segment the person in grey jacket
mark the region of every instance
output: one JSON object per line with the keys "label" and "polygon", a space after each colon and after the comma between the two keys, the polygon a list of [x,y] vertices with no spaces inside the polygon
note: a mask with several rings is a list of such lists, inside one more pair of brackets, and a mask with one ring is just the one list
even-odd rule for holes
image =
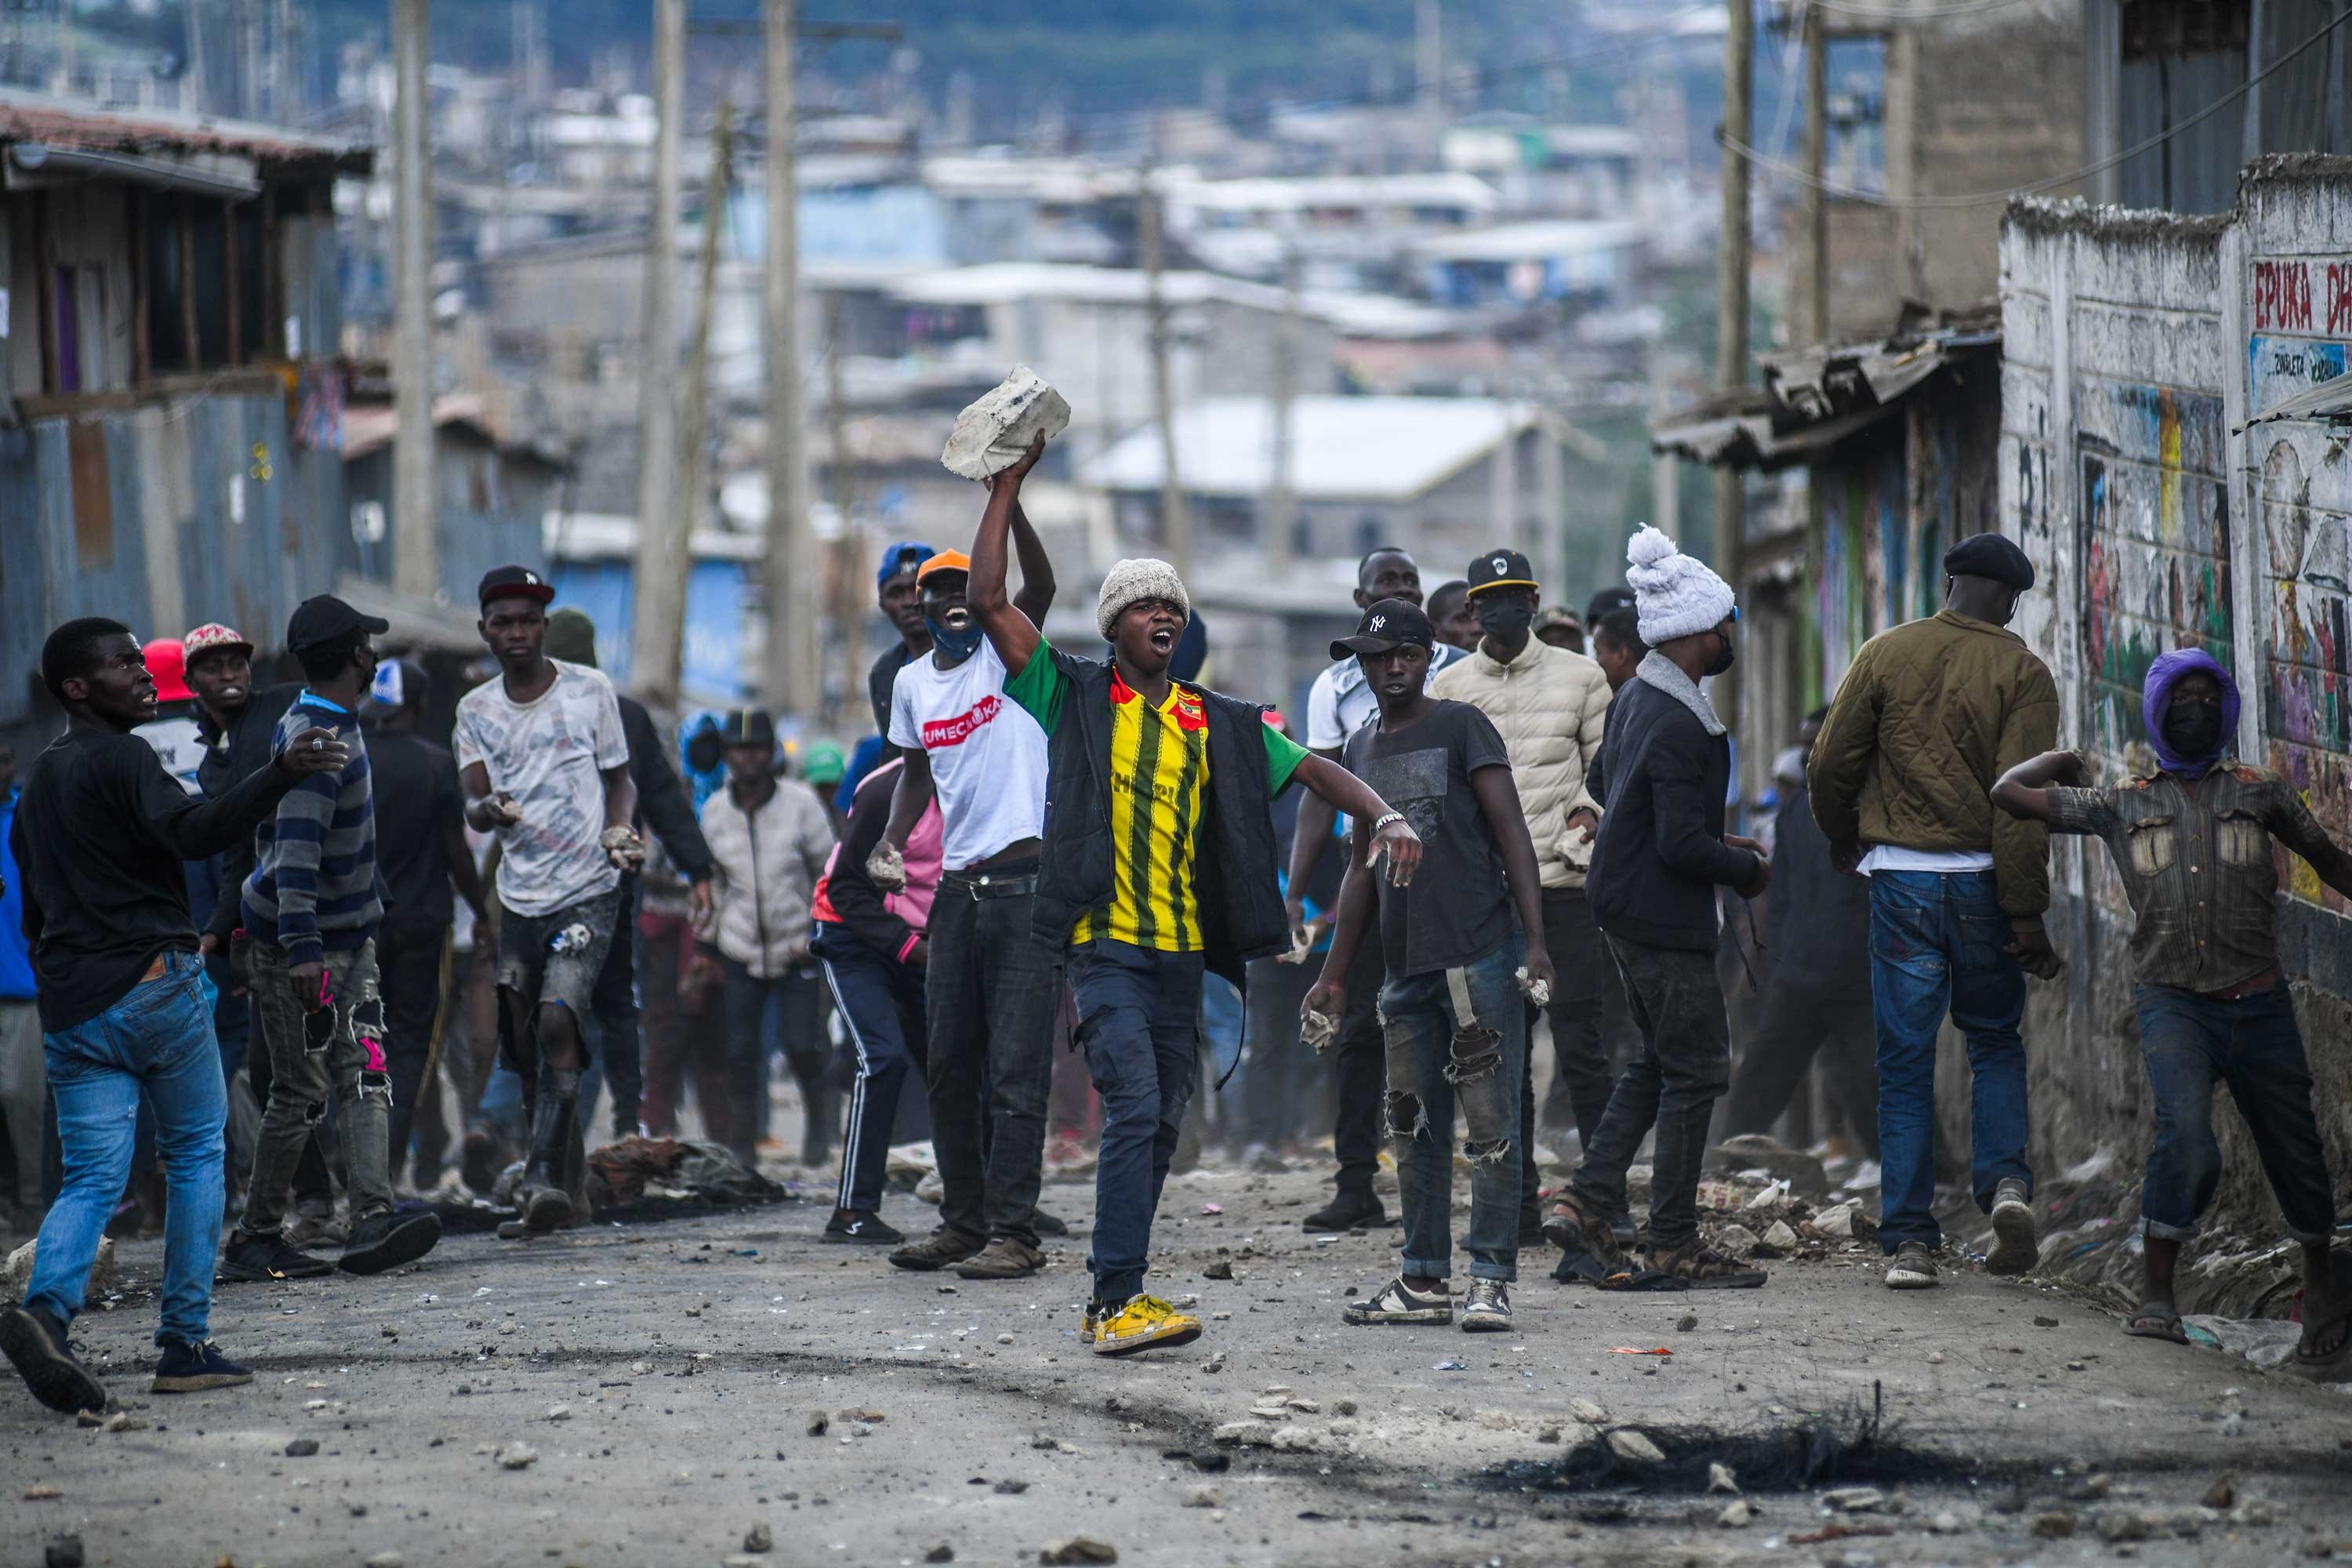
{"label": "person in grey jacket", "polygon": [[1620,1079],[1592,1144],[1546,1225],[1546,1237],[1564,1249],[1580,1247],[1614,1269],[1622,1260],[1611,1224],[1627,1214],[1625,1172],[1654,1124],[1657,1131],[1646,1268],[1705,1289],[1759,1286],[1765,1278],[1712,1252],[1698,1234],[1696,1198],[1709,1117],[1728,1079],[1728,1024],[1712,959],[1717,941],[1716,888],[1728,885],[1748,899],[1767,891],[1771,869],[1759,844],[1724,832],[1729,749],[1725,727],[1697,683],[1732,668],[1737,609],[1732,589],[1703,563],[1680,553],[1664,535],[1645,525],[1628,546],[1629,579],[1637,595],[1641,637],[1653,649],[1612,704],[1596,768],[1603,810],[1586,894],[1623,984],[1642,1041],[1638,1053]]}
{"label": "person in grey jacket", "polygon": [[748,1166],[756,1161],[759,1106],[766,1092],[764,1014],[772,996],[782,1011],[782,1048],[802,1089],[805,1116],[801,1163],[815,1166],[829,1159],[833,1095],[824,1078],[827,1060],[822,1032],[823,985],[811,951],[813,895],[835,841],[828,816],[811,790],[781,787],[774,774],[775,734],[771,716],[757,709],[729,713],[723,732],[730,782],[703,806],[700,823],[716,867],[717,895],[711,928],[700,945],[716,954],[722,973],[730,1081],[727,1143]]}

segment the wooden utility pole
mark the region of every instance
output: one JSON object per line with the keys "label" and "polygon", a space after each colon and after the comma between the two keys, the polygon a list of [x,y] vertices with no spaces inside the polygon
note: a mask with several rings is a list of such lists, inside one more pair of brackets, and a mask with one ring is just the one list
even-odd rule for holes
{"label": "wooden utility pole", "polygon": [[1830,338],[1827,216],[1824,188],[1827,135],[1825,19],[1817,0],[1806,0],[1802,19],[1806,101],[1806,124],[1803,154],[1807,175],[1802,195],[1805,232],[1805,270],[1808,290],[1805,321],[1808,340],[1814,344],[1825,344]]}
{"label": "wooden utility pole", "polygon": [[1192,565],[1192,531],[1179,468],[1166,304],[1163,279],[1163,209],[1152,167],[1148,164],[1139,172],[1138,184],[1139,238],[1147,277],[1148,338],[1153,374],[1154,416],[1160,439],[1163,468],[1161,491],[1162,541],[1171,563],[1189,583]]}
{"label": "wooden utility pole", "polygon": [[770,703],[814,722],[823,696],[818,586],[822,574],[808,527],[802,361],[798,335],[799,288],[796,228],[795,61],[797,0],[764,0],[767,150],[763,284],[767,417],[766,468],[769,500],[763,579],[769,622],[761,689]]}
{"label": "wooden utility pole", "polygon": [[[1723,127],[1727,142],[1721,163],[1721,208],[1718,258],[1718,309],[1716,381],[1726,392],[1746,385],[1748,356],[1750,169],[1745,154],[1728,145],[1752,146],[1753,0],[1727,0]],[[1737,591],[1740,585],[1745,522],[1744,485],[1740,470],[1725,465],[1715,468],[1714,565],[1719,575]],[[1736,676],[1715,683],[1710,700],[1727,728],[1738,733],[1738,689]]]}
{"label": "wooden utility pole", "polygon": [[858,545],[858,531],[851,524],[856,496],[856,471],[847,439],[845,375],[845,307],[843,296],[836,292],[825,296],[828,449],[834,502],[838,521],[838,534],[832,554],[831,584],[832,612],[835,626],[845,629],[857,625],[864,612],[862,598],[862,559]]}
{"label": "wooden utility pole", "polygon": [[691,536],[701,510],[705,484],[703,463],[709,365],[709,348],[718,260],[722,247],[728,195],[731,185],[732,105],[722,100],[717,110],[712,136],[712,160],[706,187],[695,314],[689,341],[677,439],[677,489],[664,537],[667,552],[663,580],[677,586],[681,633],[669,643],[670,662],[665,684],[656,686],[646,678],[637,682],[650,699],[665,706],[677,706],[681,681],[684,597],[692,569]]}
{"label": "wooden utility pole", "polygon": [[691,534],[691,517],[672,514],[678,491],[677,397],[677,353],[676,260],[680,215],[686,0],[655,0],[653,75],[656,125],[651,211],[646,243],[640,368],[638,533],[631,662],[632,684],[657,700],[667,700],[678,687],[686,595],[683,563],[691,560],[688,549],[672,547],[671,533]]}
{"label": "wooden utility pole", "polygon": [[[394,104],[395,167],[394,375],[395,402],[394,584],[404,593],[428,598],[441,588],[434,450],[430,271],[433,247],[426,89],[429,0],[393,0],[396,91]],[[304,353],[331,352],[332,345],[304,343]]]}
{"label": "wooden utility pole", "polygon": [[1297,511],[1293,462],[1295,399],[1297,395],[1300,351],[1300,258],[1296,240],[1286,240],[1283,263],[1284,300],[1274,353],[1269,483],[1261,522],[1261,543],[1268,575],[1277,580],[1289,576],[1294,560]]}

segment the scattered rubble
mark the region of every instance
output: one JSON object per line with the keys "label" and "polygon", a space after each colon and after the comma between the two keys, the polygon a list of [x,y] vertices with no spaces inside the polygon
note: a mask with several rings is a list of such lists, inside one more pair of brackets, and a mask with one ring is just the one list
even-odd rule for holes
{"label": "scattered rubble", "polygon": [[1090,1536],[1077,1535],[1049,1542],[1040,1551],[1037,1562],[1045,1568],[1056,1568],[1060,1565],[1111,1564],[1118,1562],[1118,1552],[1113,1544]]}
{"label": "scattered rubble", "polygon": [[532,1465],[539,1457],[537,1451],[527,1444],[518,1441],[506,1446],[497,1456],[499,1465],[505,1469],[520,1470]]}

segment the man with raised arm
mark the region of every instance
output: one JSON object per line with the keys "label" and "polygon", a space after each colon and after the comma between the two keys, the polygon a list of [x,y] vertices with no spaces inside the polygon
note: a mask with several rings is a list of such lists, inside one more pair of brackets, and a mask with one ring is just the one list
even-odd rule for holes
{"label": "man with raised arm", "polygon": [[1111,568],[1097,600],[1097,626],[1112,649],[1107,661],[1055,650],[1006,595],[1009,534],[1022,481],[1043,450],[1042,437],[1021,461],[995,476],[971,556],[967,601],[1008,672],[1004,694],[1035,718],[1048,738],[1050,781],[1035,899],[1034,938],[1064,955],[1077,1003],[1077,1036],[1104,1109],[1093,1258],[1095,1289],[1081,1332],[1098,1354],[1116,1356],[1197,1339],[1200,1321],[1142,1289],[1152,1220],[1196,1078],[1203,968],[1243,985],[1245,961],[1283,950],[1288,940],[1269,802],[1293,779],[1370,826],[1369,844],[1401,886],[1420,859],[1421,841],[1373,791],[1333,762],[1313,756],[1263,721],[1263,708],[1171,679],[1168,669],[1192,609],[1177,572],[1163,561],[1128,559]]}

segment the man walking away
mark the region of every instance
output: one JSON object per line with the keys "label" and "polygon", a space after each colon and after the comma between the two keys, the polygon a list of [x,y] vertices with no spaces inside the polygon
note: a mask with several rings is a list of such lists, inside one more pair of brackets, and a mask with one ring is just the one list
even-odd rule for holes
{"label": "man walking away", "polygon": [[[1308,1231],[1330,1231],[1384,1225],[1388,1217],[1373,1188],[1382,1130],[1381,1099],[1386,1047],[1375,1007],[1382,982],[1378,947],[1352,966],[1349,997],[1333,1049],[1335,1085],[1334,1154],[1337,1166],[1334,1200],[1302,1220]],[[1337,659],[1311,683],[1307,703],[1307,747],[1314,755],[1337,763],[1346,739],[1373,719],[1378,705],[1358,659]],[[1336,814],[1318,794],[1301,799],[1286,884],[1286,905],[1295,938],[1304,928],[1304,895],[1333,839]],[[1360,613],[1388,598],[1421,606],[1423,595],[1416,562],[1403,550],[1381,546],[1360,559],[1353,601]],[[1465,648],[1448,637],[1438,642],[1429,667],[1433,676],[1465,657]],[[1475,643],[1475,621],[1467,616],[1466,600],[1454,634]]]}
{"label": "man walking away", "polygon": [[1994,810],[1989,790],[2005,770],[2055,745],[2057,702],[2050,671],[2007,626],[2035,573],[2021,549],[2000,534],[1977,534],[1946,552],[1947,594],[1941,612],[1873,637],[1855,655],[1825,721],[1807,772],[1812,810],[1839,868],[1868,875],[1883,1173],[1881,1236],[1890,1289],[1934,1287],[1941,1233],[1935,1213],[1935,1038],[1948,1011],[1965,1037],[1971,1078],[1972,1196],[1992,1221],[1996,1242],[1986,1265],[1993,1274],[2021,1275],[2037,1262],[2024,1048],[2020,1030],[2030,973],[2050,979],[2063,970],[2042,925],[2049,900],[2045,827]]}
{"label": "man walking away", "polygon": [[577,1102],[584,1051],[579,1019],[589,1005],[615,924],[621,873],[641,868],[645,850],[631,825],[636,805],[625,737],[613,685],[600,671],[553,660],[544,656],[545,608],[555,592],[535,571],[509,565],[488,573],[478,586],[482,636],[499,667],[499,677],[467,692],[459,702],[454,739],[469,825],[499,837],[497,889],[501,907],[498,976],[502,1055],[521,1079],[531,1132],[522,1184],[522,1228],[549,1231],[572,1221],[579,1139]]}
{"label": "man walking away", "polygon": [[2265,770],[2223,761],[2239,720],[2240,694],[2230,674],[2204,651],[2191,648],[2161,654],[2146,672],[2142,716],[2159,771],[2104,789],[2084,788],[2084,760],[2075,752],[2050,752],[2010,769],[1993,788],[1992,801],[2009,814],[2063,832],[2097,836],[2107,844],[2137,919],[2132,937],[2136,1010],[2157,1118],[2140,1204],[2147,1291],[2126,1332],[2186,1343],[2174,1289],[2178,1255],[2213,1196],[2222,1169],[2211,1118],[2215,1082],[2225,1083],[2247,1124],[2290,1233],[2303,1246],[2303,1331],[2291,1368],[2316,1381],[2352,1382],[2352,1301],[2333,1269],[2334,1192],[2313,1104],[2311,1075],[2273,932],[2274,838],[2303,858],[2326,886],[2352,898],[2352,856],[2330,840],[2291,783]]}
{"label": "man walking away", "polygon": [[[452,753],[424,738],[416,729],[430,700],[430,679],[422,666],[409,659],[383,662],[371,689],[369,710],[374,720],[368,743],[379,868],[387,906],[376,940],[379,982],[383,996],[392,1089],[387,1142],[395,1183],[408,1162],[412,1131],[425,1097],[439,1093],[438,1068],[444,1018],[450,998],[453,889],[469,907],[478,931],[489,921],[478,871],[466,840],[462,796]],[[420,1155],[417,1187],[432,1184]]]}
{"label": "man walking away", "polygon": [[[616,1137],[642,1132],[644,1064],[639,1017],[636,945],[641,874],[623,874],[615,929],[592,995],[591,1016],[595,1027],[594,1061],[612,1094],[612,1124]],[[698,810],[667,761],[653,719],[642,701],[615,690],[637,800],[635,826],[643,837],[647,829],[670,867],[686,879],[689,917],[698,919],[710,907],[711,855],[698,825]],[[596,669],[595,628],[588,615],[566,606],[549,614],[543,649],[550,659]],[[583,1094],[593,1104],[595,1089],[583,1078]]]}
{"label": "man walking away", "polygon": [[[1543,945],[1558,979],[1549,1004],[1558,1084],[1563,1084],[1582,1148],[1590,1148],[1609,1100],[1613,1075],[1601,1042],[1601,985],[1605,954],[1585,896],[1585,881],[1599,814],[1585,778],[1601,743],[1612,692],[1598,663],[1583,655],[1554,647],[1531,634],[1541,595],[1526,555],[1498,547],[1469,563],[1470,605],[1485,635],[1476,651],[1429,680],[1433,698],[1467,703],[1486,716],[1507,747],[1510,773],[1535,849],[1541,887]],[[1530,1057],[1520,1071],[1519,1153],[1521,1201],[1518,1226],[1523,1243],[1538,1239],[1543,1220],[1533,1146],[1535,1117],[1531,1050],[1535,1012],[1531,1006],[1527,1023]]]}
{"label": "man walking away", "polygon": [[[1839,872],[1813,816],[1801,772],[1781,797],[1772,848],[1767,959],[1771,963],[1759,1021],[1738,1066],[1721,1116],[1725,1136],[1765,1132],[1780,1118],[1818,1053],[1829,1088],[1868,1160],[1875,1165],[1880,1152],[1869,952],[1869,884]],[[1801,753],[1809,758],[1828,710],[1822,708],[1806,716],[1801,730]]]}
{"label": "man walking away", "polygon": [[[1378,720],[1349,738],[1342,763],[1406,818],[1425,848],[1414,885],[1376,889],[1370,825],[1359,818],[1330,953],[1301,1014],[1333,1016],[1341,1006],[1347,973],[1375,905],[1386,979],[1378,1003],[1387,1047],[1386,1125],[1397,1159],[1405,1238],[1398,1277],[1344,1312],[1352,1325],[1450,1322],[1452,1144],[1457,1101],[1466,1131],[1461,1152],[1471,1166],[1470,1289],[1462,1318],[1465,1331],[1502,1331],[1511,1324],[1508,1286],[1516,1279],[1521,1190],[1513,1131],[1527,1138],[1528,1116],[1523,1088],[1529,995],[1541,995],[1554,982],[1538,865],[1503,736],[1477,706],[1431,698],[1425,688],[1434,631],[1417,605],[1387,600],[1368,609],[1354,637],[1332,644],[1332,654],[1357,657],[1380,703]],[[1481,561],[1499,577],[1509,567],[1506,552]],[[1497,616],[1481,616],[1493,640]]]}
{"label": "man walking away", "polygon": [[47,1123],[47,1088],[34,969],[23,926],[23,879],[9,845],[21,797],[13,747],[0,742],[0,1130],[5,1130],[11,1155],[10,1165],[0,1176],[14,1176],[11,1214],[16,1229],[35,1230],[43,1212],[43,1152]]}
{"label": "man walking away", "polygon": [[855,1052],[857,1067],[851,1095],[836,1207],[822,1233],[824,1243],[899,1244],[905,1237],[879,1217],[891,1130],[910,1065],[920,1085],[927,1041],[924,977],[929,953],[925,932],[940,873],[944,834],[936,801],[919,819],[902,857],[904,886],[887,893],[874,882],[865,862],[880,844],[890,815],[900,762],[894,758],[860,783],[843,839],[833,851],[814,898],[814,950]]}
{"label": "man walking away", "polygon": [[63,1412],[103,1409],[107,1391],[67,1346],[102,1232],[130,1171],[135,1119],[142,1096],[151,1108],[169,1191],[155,1393],[184,1393],[250,1383],[252,1373],[223,1357],[208,1338],[210,1285],[223,1209],[224,1092],[182,867],[249,836],[299,782],[341,771],[350,755],[333,732],[306,728],[275,761],[219,797],[198,802],[131,731],[154,714],[155,688],[131,629],[115,621],[87,617],[57,627],[43,646],[41,676],[69,723],[37,763],[11,829],[11,853],[24,878],[22,928],[31,948],[49,1081],[55,1089],[66,1185],[44,1222],[24,1303],[0,1316],[0,1345],[41,1404]]}
{"label": "man walking away", "polygon": [[827,1054],[821,1043],[822,988],[810,952],[812,897],[834,843],[827,814],[809,790],[781,787],[774,774],[775,732],[769,714],[757,709],[730,713],[723,734],[730,782],[702,808],[701,829],[714,860],[717,894],[712,925],[721,969],[728,1047],[730,1147],[747,1168],[757,1168],[758,1107],[765,1096],[766,1010],[772,999],[781,1011],[784,1053],[802,1090],[804,1110],[802,1163],[819,1166],[830,1156],[831,1091],[824,1082]]}
{"label": "man walking away", "polygon": [[[1047,778],[1047,738],[1032,714],[1006,700],[1006,666],[985,635],[969,594],[971,561],[960,551],[929,559],[919,571],[931,652],[898,672],[888,737],[906,757],[885,838],[892,853],[903,857],[924,806],[936,795],[944,834],[944,871],[928,925],[926,1076],[933,1140],[944,1192],[940,1226],[929,1236],[890,1255],[893,1266],[923,1271],[953,1265],[965,1279],[1022,1279],[1043,1267],[1035,1214],[1042,1177],[1055,1015],[1063,984],[1057,952],[1032,936]],[[1053,569],[1025,516],[1016,508],[1009,522],[1023,572],[1022,613],[1042,621],[1056,591]]]}
{"label": "man walking away", "polygon": [[373,938],[381,919],[370,760],[361,737],[358,709],[377,668],[371,637],[390,628],[330,595],[305,600],[289,619],[286,642],[303,667],[307,684],[278,725],[279,752],[300,731],[325,730],[343,740],[350,760],[340,773],[312,777],[282,797],[257,834],[257,868],[242,889],[244,924],[253,942],[253,984],[261,1044],[273,1068],[243,1215],[221,1261],[221,1278],[233,1280],[286,1279],[326,1273],[331,1266],[289,1244],[279,1232],[301,1146],[334,1099],[353,1226],[339,1266],[354,1274],[374,1274],[423,1257],[440,1238],[440,1219],[430,1212],[396,1217],[392,1196],[389,1122],[393,1089]]}
{"label": "man walking away", "polygon": [[1331,805],[1367,823],[1372,848],[1388,854],[1396,875],[1408,880],[1421,846],[1405,819],[1339,764],[1309,755],[1264,721],[1264,709],[1171,679],[1169,669],[1191,612],[1189,595],[1171,565],[1133,559],[1114,564],[1097,597],[1096,628],[1113,649],[1107,663],[1055,651],[1005,591],[1008,542],[1022,481],[1045,447],[1042,437],[1021,460],[994,477],[972,554],[970,605],[1008,673],[1003,694],[1034,716],[1048,736],[1054,784],[1037,880],[1034,939],[1066,955],[1078,1007],[1077,1035],[1103,1109],[1090,1301],[1080,1331],[1099,1355],[1117,1356],[1198,1338],[1200,1321],[1142,1289],[1152,1222],[1197,1079],[1203,972],[1241,986],[1247,961],[1285,948],[1288,924],[1276,879],[1270,802],[1295,776]]}
{"label": "man walking away", "polygon": [[1757,843],[1723,831],[1730,759],[1726,730],[1697,682],[1731,668],[1737,609],[1732,589],[1703,563],[1680,553],[1663,533],[1644,525],[1628,546],[1629,577],[1637,594],[1641,638],[1653,648],[1614,701],[1599,762],[1603,810],[1586,888],[1641,1037],[1570,1187],[1554,1205],[1546,1238],[1617,1266],[1622,1257],[1612,1226],[1627,1216],[1626,1172],[1644,1137],[1656,1128],[1646,1268],[1706,1289],[1761,1286],[1766,1277],[1706,1248],[1697,1230],[1696,1192],[1714,1103],[1729,1080],[1727,1018],[1714,965],[1718,885],[1751,899],[1766,892],[1771,868]]}

